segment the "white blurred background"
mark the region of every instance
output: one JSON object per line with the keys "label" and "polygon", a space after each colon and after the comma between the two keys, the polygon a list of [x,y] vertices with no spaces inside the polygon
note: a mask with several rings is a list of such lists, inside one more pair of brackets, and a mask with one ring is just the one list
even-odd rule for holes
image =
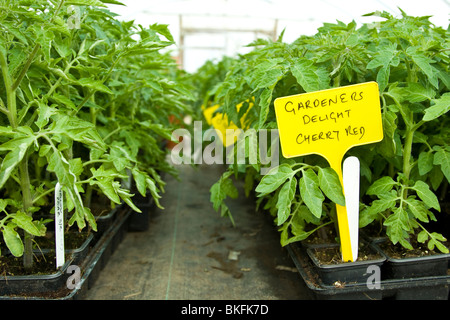
{"label": "white blurred background", "polygon": [[110,10],[120,15],[119,19],[128,20],[134,20],[138,24],[145,26],[156,23],[167,24],[177,44],[170,48],[182,68],[189,72],[193,72],[207,60],[214,59],[219,59],[224,55],[232,56],[238,53],[244,53],[250,50],[246,45],[258,38],[266,38],[277,39],[280,33],[285,29],[284,42],[291,42],[302,35],[312,35],[316,33],[318,28],[326,22],[334,23],[337,19],[347,24],[353,20],[359,25],[376,21],[376,17],[363,17],[364,14],[379,10],[389,12],[395,16],[401,16],[399,8],[412,16],[431,16],[431,22],[446,29],[449,25],[450,0],[323,0],[163,0],[118,0],[127,6],[109,5]]}

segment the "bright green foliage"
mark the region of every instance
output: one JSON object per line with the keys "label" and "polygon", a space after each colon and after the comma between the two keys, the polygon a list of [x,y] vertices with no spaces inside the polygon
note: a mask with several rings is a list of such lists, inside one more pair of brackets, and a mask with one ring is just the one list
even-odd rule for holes
{"label": "bright green foliage", "polygon": [[2,203],[0,219],[0,228],[6,245],[13,254],[19,256],[24,253],[25,265],[30,267],[31,237],[25,235],[25,245],[19,235],[22,228],[26,235],[39,236],[45,234],[45,225],[32,218],[43,207],[52,207],[55,184],[59,181],[63,188],[69,225],[76,224],[80,230],[88,225],[96,231],[95,219],[90,209],[92,196],[107,196],[112,205],[124,202],[139,212],[132,199],[135,192],[152,195],[159,207],[160,193],[165,190],[159,172],[175,172],[164,160],[166,155],[163,143],[170,135],[174,125],[169,122],[169,115],[181,116],[190,112],[185,101],[193,99],[188,90],[177,82],[178,73],[176,64],[167,53],[160,52],[174,42],[166,25],[137,26],[132,22],[121,22],[106,7],[105,3],[121,4],[117,1],[81,0],[0,1],[0,146],[0,196]]}
{"label": "bright green foliage", "polygon": [[[250,99],[254,105],[246,116],[247,122],[255,130],[277,128],[273,102],[278,97],[370,81],[379,83],[383,120],[384,140],[376,144],[353,148],[347,154],[357,156],[361,163],[361,228],[374,222],[383,225],[391,241],[410,248],[410,238],[420,236],[421,243],[427,241],[429,246],[447,252],[442,243],[442,236],[426,231],[426,223],[435,218],[433,213],[440,210],[439,202],[444,200],[450,176],[449,168],[450,128],[448,113],[450,106],[449,31],[432,25],[427,17],[412,17],[403,12],[399,19],[385,12],[369,13],[385,20],[357,28],[356,23],[325,23],[314,36],[302,36],[290,44],[283,42],[282,36],[276,41],[260,39],[249,45],[255,47],[250,53],[234,58],[233,64],[227,57],[228,72],[214,79],[214,84],[203,101],[207,104],[220,104],[219,111],[226,113],[235,124],[249,108],[245,103],[238,113],[235,106]],[[256,184],[257,202],[274,215],[280,228],[282,245],[304,239],[320,227],[335,222],[334,204],[345,204],[338,177],[324,160],[316,156],[307,156],[294,159],[281,159],[277,174],[262,176],[258,173],[262,163],[242,165],[232,164],[222,179],[229,176],[229,172],[234,172],[236,177],[245,176],[246,191]],[[209,71],[214,69],[209,62]]]}

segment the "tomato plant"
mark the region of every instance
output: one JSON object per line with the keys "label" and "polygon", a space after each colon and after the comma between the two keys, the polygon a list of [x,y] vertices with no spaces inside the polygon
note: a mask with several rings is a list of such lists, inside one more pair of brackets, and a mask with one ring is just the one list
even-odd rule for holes
{"label": "tomato plant", "polygon": [[[450,144],[447,113],[450,107],[449,42],[449,31],[431,24],[428,17],[412,17],[403,12],[399,19],[385,12],[375,12],[367,15],[377,15],[385,20],[372,24],[365,24],[358,28],[356,23],[325,23],[314,36],[302,36],[290,44],[283,42],[282,36],[276,41],[259,39],[250,45],[256,47],[250,53],[236,58],[225,77],[209,93],[208,99],[222,107],[218,110],[225,113],[236,124],[249,107],[237,112],[236,105],[252,97],[254,104],[246,116],[251,128],[258,130],[277,128],[272,102],[278,97],[375,80],[379,85],[383,122],[384,138],[381,143],[354,148],[346,154],[359,157],[361,164],[361,204],[360,227],[379,223],[393,244],[398,243],[411,250],[411,238],[415,238],[432,249],[449,252],[443,243],[445,239],[441,234],[428,230],[427,223],[436,219],[434,212],[440,211],[439,201],[448,200],[447,186],[450,179]],[[316,156],[306,156],[288,160],[281,158],[277,174],[261,176],[261,162],[241,164],[232,164],[211,190],[211,199],[215,209],[226,215],[231,216],[225,203],[226,197],[237,196],[230,177],[243,177],[247,193],[254,188],[259,198],[257,202],[274,215],[281,234],[282,245],[304,239],[323,226],[336,222],[334,203],[342,204],[343,199],[340,184],[335,173],[324,160]]]}
{"label": "tomato plant", "polygon": [[53,206],[52,196],[57,182],[61,183],[65,197],[65,208],[68,213],[68,226],[76,224],[80,230],[88,225],[95,230],[95,219],[90,209],[91,196],[94,190],[116,204],[124,201],[136,211],[128,181],[131,177],[138,192],[144,195],[149,191],[158,204],[159,193],[163,191],[164,183],[159,175],[161,171],[174,172],[164,161],[165,153],[161,143],[169,136],[168,115],[189,112],[184,100],[191,99],[189,92],[176,82],[176,66],[168,55],[159,52],[174,42],[166,25],[153,24],[148,28],[117,20],[113,13],[105,9],[104,3],[120,3],[116,1],[83,0],[37,1],[14,1],[2,0],[0,16],[0,67],[2,75],[0,82],[0,154],[1,158],[0,177],[0,226],[5,244],[14,256],[24,256],[24,267],[29,268],[33,265],[32,255],[33,237],[45,235],[46,228],[43,220],[33,218],[41,211]]}

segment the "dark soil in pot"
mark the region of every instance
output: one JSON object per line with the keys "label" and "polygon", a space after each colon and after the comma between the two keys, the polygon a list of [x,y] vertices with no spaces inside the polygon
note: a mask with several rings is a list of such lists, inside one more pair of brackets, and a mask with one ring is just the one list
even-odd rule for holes
{"label": "dark soil in pot", "polygon": [[312,234],[306,239],[302,241],[301,242],[302,246],[307,247],[314,247],[318,245],[329,244],[334,244],[338,240],[338,236],[335,229],[333,225],[328,225],[323,227],[316,232]]}
{"label": "dark soil in pot", "polygon": [[[67,250],[80,248],[90,236],[90,233],[86,232],[66,232],[64,235],[64,245]],[[53,231],[48,231],[45,237],[37,237],[34,239],[36,243],[35,244],[35,250],[44,249],[55,249],[55,236]]]}
{"label": "dark soil in pot", "polygon": [[[450,254],[443,254],[433,250],[429,250],[425,244],[416,243],[412,243],[414,250],[408,250],[399,245],[393,245],[388,241],[382,241],[373,245],[380,250],[379,251],[386,256],[386,262],[383,267],[382,274],[382,279],[403,279],[410,278],[433,277],[447,276],[448,264]],[[448,243],[444,244],[449,247]]]}
{"label": "dark soil in pot", "polygon": [[326,285],[332,285],[348,283],[365,283],[371,274],[368,270],[369,266],[376,266],[381,267],[386,258],[375,250],[370,244],[361,241],[359,248],[358,259],[353,262],[343,262],[340,250],[340,246],[336,244],[308,248],[307,252],[322,282]]}
{"label": "dark soil in pot", "polygon": [[[68,231],[64,235],[64,245],[66,254],[72,255],[73,263],[78,265],[85,258],[90,248],[93,244],[94,237],[93,233],[89,232]],[[33,250],[35,254],[43,253],[46,254],[50,252],[55,252],[55,236],[53,231],[47,231],[46,237],[39,237],[35,238],[34,248]]]}
{"label": "dark soil in pot", "polygon": [[[412,238],[411,243],[414,249],[410,250],[405,248],[399,244],[394,245],[388,241],[381,241],[378,245],[383,251],[385,253],[391,258],[397,259],[414,258],[438,255],[443,255],[439,252],[434,250],[429,250],[426,244],[419,243]],[[445,243],[446,247],[448,248],[450,247],[450,243],[449,242]]]}
{"label": "dark soil in pot", "polygon": [[56,273],[56,258],[54,253],[49,253],[44,255],[42,254],[33,254],[34,261],[32,269],[28,270],[23,267],[23,257],[16,257],[10,254],[0,256],[0,276],[6,276],[4,277],[13,276],[42,275],[44,275]]}
{"label": "dark soil in pot", "polygon": [[[340,246],[332,246],[334,247],[318,248],[314,248],[314,253],[321,265],[335,265],[346,264],[342,260],[341,252],[340,251]],[[359,248],[358,257],[356,261],[361,261],[376,260],[382,258],[382,255],[374,250],[370,245],[364,242],[360,242]]]}

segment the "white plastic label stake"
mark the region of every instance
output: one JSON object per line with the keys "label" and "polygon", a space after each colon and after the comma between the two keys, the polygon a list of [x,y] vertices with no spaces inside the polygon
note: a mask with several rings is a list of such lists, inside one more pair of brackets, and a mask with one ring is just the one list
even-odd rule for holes
{"label": "white plastic label stake", "polygon": [[347,211],[347,215],[353,261],[356,261],[358,256],[359,230],[359,204],[360,182],[360,163],[358,157],[349,157],[344,160],[343,167],[343,185],[346,205]]}
{"label": "white plastic label stake", "polygon": [[65,257],[64,234],[64,223],[63,200],[63,194],[60,183],[58,182],[55,188],[55,228],[56,262],[56,268],[63,266],[65,262]]}

